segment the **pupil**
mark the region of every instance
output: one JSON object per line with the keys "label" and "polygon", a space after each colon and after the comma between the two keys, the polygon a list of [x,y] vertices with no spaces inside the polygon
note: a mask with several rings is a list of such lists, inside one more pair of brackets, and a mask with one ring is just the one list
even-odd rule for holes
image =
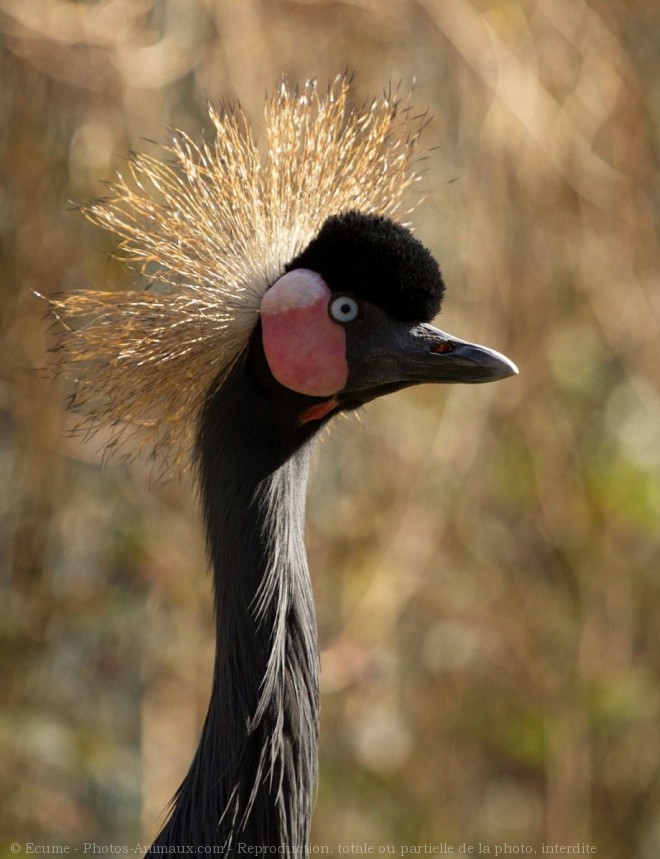
{"label": "pupil", "polygon": [[350,304],[344,303],[341,308],[341,312],[345,315],[349,314],[351,310]]}

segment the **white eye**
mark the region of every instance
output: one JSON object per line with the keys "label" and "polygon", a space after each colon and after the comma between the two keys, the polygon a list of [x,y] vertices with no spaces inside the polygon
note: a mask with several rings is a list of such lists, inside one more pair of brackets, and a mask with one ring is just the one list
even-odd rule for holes
{"label": "white eye", "polygon": [[355,298],[348,296],[339,296],[331,300],[329,307],[329,313],[331,318],[338,323],[349,323],[355,321],[359,314],[359,305]]}

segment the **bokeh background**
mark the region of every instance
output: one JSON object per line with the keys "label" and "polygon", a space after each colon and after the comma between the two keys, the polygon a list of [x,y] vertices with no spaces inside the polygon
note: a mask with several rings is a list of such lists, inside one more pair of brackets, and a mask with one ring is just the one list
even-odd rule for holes
{"label": "bokeh background", "polygon": [[69,438],[64,396],[47,373],[49,334],[39,293],[136,283],[136,277],[111,258],[116,239],[89,225],[69,204],[98,197],[129,149],[148,150],[173,124],[198,137],[207,124],[205,99],[239,99],[259,127],[265,95],[281,77],[330,79],[346,68],[356,70],[355,99],[360,102],[398,80],[432,116],[423,137],[426,200],[414,213],[417,234],[438,256],[449,286],[441,323],[449,332],[499,348],[520,364],[521,376],[491,386],[412,390],[369,405],[358,420],[342,421],[319,449],[309,495],[308,542],[318,606],[323,665],[321,776],[313,835],[315,845],[470,844],[541,850],[541,844],[591,844],[602,858],[655,859],[660,853],[659,715],[660,581],[660,412],[658,246],[660,79],[660,5],[654,0],[128,0],[0,0],[0,337],[0,525],[2,709],[0,715],[0,856],[15,842],[75,845],[148,843],[191,758],[207,703],[212,659],[210,587],[194,496],[188,478],[157,484],[145,463],[103,463],[99,445]]}

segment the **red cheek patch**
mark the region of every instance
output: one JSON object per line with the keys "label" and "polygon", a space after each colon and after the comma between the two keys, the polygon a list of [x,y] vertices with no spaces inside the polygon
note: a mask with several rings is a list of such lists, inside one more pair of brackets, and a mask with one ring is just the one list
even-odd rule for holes
{"label": "red cheek patch", "polygon": [[344,388],[348,378],[348,365],[346,357],[346,341],[344,329],[329,318],[328,309],[331,292],[319,274],[305,269],[296,269],[284,275],[266,291],[261,303],[262,338],[265,355],[273,377],[281,384],[293,391],[312,396],[331,396]]}

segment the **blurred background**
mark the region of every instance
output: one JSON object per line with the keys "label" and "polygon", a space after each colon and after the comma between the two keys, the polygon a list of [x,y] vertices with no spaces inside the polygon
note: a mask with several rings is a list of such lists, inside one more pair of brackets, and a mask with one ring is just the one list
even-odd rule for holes
{"label": "blurred background", "polygon": [[63,395],[47,373],[49,337],[41,295],[76,288],[127,288],[138,279],[111,258],[117,239],[86,223],[70,204],[98,197],[128,151],[149,149],[174,124],[198,139],[208,123],[204,100],[239,99],[260,129],[265,94],[285,72],[293,81],[316,76],[322,84],[346,68],[357,70],[354,88],[357,103],[399,81],[432,116],[423,138],[426,200],[414,214],[417,235],[438,255],[448,286],[441,327],[505,352],[520,365],[521,376],[495,385],[411,390],[368,406],[359,420],[341,421],[318,450],[309,496],[308,545],[317,599],[323,664],[321,774],[312,843],[412,844],[449,842],[533,847],[590,843],[602,858],[655,859],[660,853],[660,539],[660,412],[658,247],[660,80],[660,5],[654,0],[100,0],[0,0],[0,340],[0,540],[2,708],[0,715],[0,857],[12,842],[132,844],[151,840],[192,757],[207,704],[212,661],[211,597],[195,497],[187,478],[160,485],[145,464],[103,463],[99,443],[72,440]]}

